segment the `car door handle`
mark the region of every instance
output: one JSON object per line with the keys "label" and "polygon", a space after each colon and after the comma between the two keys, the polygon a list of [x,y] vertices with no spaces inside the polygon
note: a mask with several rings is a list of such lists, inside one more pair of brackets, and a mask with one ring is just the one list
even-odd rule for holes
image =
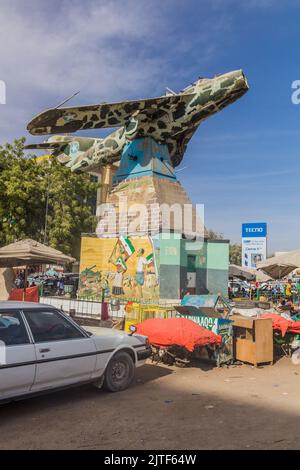
{"label": "car door handle", "polygon": [[39,352],[41,353],[45,353],[50,352],[50,349],[48,348],[43,348],[45,349],[40,349]]}

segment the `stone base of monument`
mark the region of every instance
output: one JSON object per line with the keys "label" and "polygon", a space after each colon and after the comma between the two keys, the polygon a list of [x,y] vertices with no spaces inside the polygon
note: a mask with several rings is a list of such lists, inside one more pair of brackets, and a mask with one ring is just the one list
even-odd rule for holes
{"label": "stone base of monument", "polygon": [[106,203],[98,209],[99,220],[96,235],[82,237],[80,268],[81,277],[80,294],[81,298],[100,299],[104,288],[106,297],[114,297],[124,300],[153,303],[158,302],[162,299],[180,299],[186,294],[214,294],[221,293],[227,297],[228,263],[229,243],[223,240],[212,241],[208,240],[202,217],[196,210],[176,176],[171,164],[166,145],[158,145],[152,138],[134,140],[125,147],[118,170],[114,178],[114,184],[106,199]]}
{"label": "stone base of monument", "polygon": [[179,181],[175,180],[164,179],[154,175],[149,175],[129,180],[124,180],[114,186],[107,198],[106,202],[99,211],[100,215],[97,232],[98,237],[111,236],[115,236],[125,232],[130,235],[139,234],[155,234],[163,231],[177,232],[192,238],[197,237],[204,238],[206,234],[203,222],[203,218],[197,212],[191,201]]}
{"label": "stone base of monument", "polygon": [[137,139],[126,145],[122,155],[120,165],[114,177],[114,184],[106,199],[106,203],[98,209],[99,221],[97,233],[98,237],[111,236],[117,236],[122,233],[128,233],[129,235],[156,234],[163,231],[180,233],[191,238],[197,237],[203,239],[205,235],[205,230],[203,222],[203,215],[199,217],[194,206],[180,183],[177,179],[169,157],[167,146],[156,143],[153,138],[147,138]]}

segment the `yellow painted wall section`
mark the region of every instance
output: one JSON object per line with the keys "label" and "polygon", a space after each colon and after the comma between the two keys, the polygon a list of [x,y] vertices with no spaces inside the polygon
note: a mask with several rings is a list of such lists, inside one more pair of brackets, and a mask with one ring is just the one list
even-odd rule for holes
{"label": "yellow painted wall section", "polygon": [[140,299],[155,300],[159,298],[159,293],[158,276],[154,248],[150,237],[130,237],[130,239],[118,238],[106,238],[82,237],[81,242],[80,271],[80,282],[79,297],[89,299],[101,299],[104,288],[106,296],[118,297],[121,299],[133,300]]}

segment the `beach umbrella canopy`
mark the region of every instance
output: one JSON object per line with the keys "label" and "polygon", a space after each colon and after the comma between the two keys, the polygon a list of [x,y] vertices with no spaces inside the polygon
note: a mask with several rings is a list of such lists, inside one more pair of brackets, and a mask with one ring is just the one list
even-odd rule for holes
{"label": "beach umbrella canopy", "polygon": [[234,278],[234,277],[248,281],[255,280],[255,274],[251,271],[255,271],[254,270],[233,264],[229,264],[229,278]]}
{"label": "beach umbrella canopy", "polygon": [[0,267],[14,267],[26,265],[49,264],[60,264],[62,265],[74,262],[75,259],[62,253],[61,251],[57,250],[31,239],[26,239],[8,245],[4,247],[0,248]]}
{"label": "beach umbrella canopy", "polygon": [[262,270],[269,275],[274,279],[281,279],[283,278],[292,272],[297,266],[289,264],[281,263],[276,263],[265,266],[260,266],[261,271]]}
{"label": "beach umbrella canopy", "polygon": [[263,262],[258,263],[256,266],[274,279],[281,279],[291,273],[296,268],[300,267],[300,249],[292,251],[287,253],[272,257]]}
{"label": "beach umbrella canopy", "polygon": [[234,278],[234,277],[248,281],[256,280],[257,281],[262,282],[266,282],[272,278],[271,276],[263,272],[262,270],[253,268],[245,267],[237,266],[239,265],[230,264],[229,267],[229,278]]}
{"label": "beach umbrella canopy", "polygon": [[253,269],[256,275],[256,281],[261,282],[266,282],[270,280],[272,280],[272,276],[269,275],[263,272],[262,270],[258,269]]}

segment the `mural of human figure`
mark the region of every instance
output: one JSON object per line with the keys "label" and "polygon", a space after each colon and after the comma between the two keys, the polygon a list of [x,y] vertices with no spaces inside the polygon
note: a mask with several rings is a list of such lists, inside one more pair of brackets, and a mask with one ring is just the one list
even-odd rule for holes
{"label": "mural of human figure", "polygon": [[143,288],[145,281],[145,267],[148,263],[147,259],[144,256],[144,252],[145,252],[143,248],[142,248],[138,250],[137,257],[137,263],[135,279],[137,288],[138,290],[138,295],[141,299],[143,296]]}
{"label": "mural of human figure", "polygon": [[123,274],[124,274],[126,270],[122,264],[116,263],[117,272],[115,274],[112,289],[112,295],[118,296],[123,295],[124,295],[123,282]]}
{"label": "mural of human figure", "polygon": [[134,248],[129,238],[120,237],[115,244],[112,252],[107,262],[116,266],[117,270],[114,277],[112,288],[112,295],[118,296],[126,294],[124,292],[123,276],[127,269],[126,260],[134,253]]}
{"label": "mural of human figure", "polygon": [[147,260],[146,274],[145,283],[145,287],[150,290],[149,291],[150,295],[153,296],[155,295],[155,286],[156,288],[158,282],[155,270],[154,261],[153,257],[149,260],[147,256],[146,260]]}

